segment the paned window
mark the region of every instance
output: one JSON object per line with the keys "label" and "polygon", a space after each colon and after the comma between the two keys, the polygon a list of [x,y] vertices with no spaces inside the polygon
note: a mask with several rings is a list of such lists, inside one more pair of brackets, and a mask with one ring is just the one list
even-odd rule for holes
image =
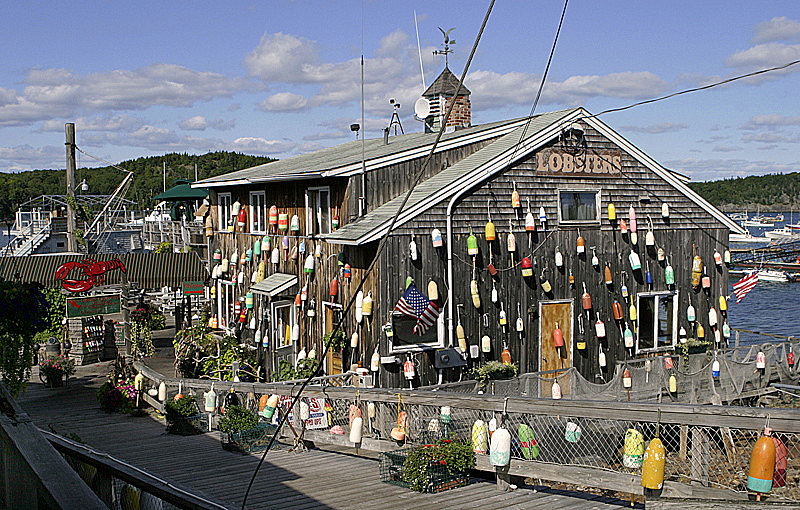
{"label": "paned window", "polygon": [[266,211],[265,192],[260,191],[258,192],[250,192],[250,214],[249,231],[252,233],[265,233],[267,229]]}
{"label": "paned window", "polygon": [[321,187],[319,188],[308,188],[306,192],[306,221],[307,232],[315,235],[331,233],[330,191],[328,187]]}
{"label": "paned window", "polygon": [[599,191],[589,190],[559,190],[559,223],[599,223],[601,218],[600,213],[600,195]]}
{"label": "paned window", "polygon": [[637,352],[642,352],[673,349],[677,341],[677,328],[678,296],[677,292],[663,292],[661,293],[642,293],[637,296],[638,327]]}
{"label": "paned window", "polygon": [[231,193],[220,193],[218,196],[218,215],[219,223],[217,229],[224,232],[228,230],[228,226],[232,219],[231,216]]}

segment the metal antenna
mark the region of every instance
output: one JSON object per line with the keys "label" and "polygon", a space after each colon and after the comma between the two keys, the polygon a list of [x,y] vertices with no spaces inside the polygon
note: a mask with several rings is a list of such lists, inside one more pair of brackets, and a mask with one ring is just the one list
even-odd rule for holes
{"label": "metal antenna", "polygon": [[445,59],[445,68],[448,68],[448,54],[453,53],[453,49],[452,51],[449,46],[457,43],[454,39],[450,40],[449,33],[456,29],[453,27],[446,31],[441,28],[442,27],[437,27],[440,31],[444,37],[443,50],[437,50],[433,51],[433,55],[444,55]]}

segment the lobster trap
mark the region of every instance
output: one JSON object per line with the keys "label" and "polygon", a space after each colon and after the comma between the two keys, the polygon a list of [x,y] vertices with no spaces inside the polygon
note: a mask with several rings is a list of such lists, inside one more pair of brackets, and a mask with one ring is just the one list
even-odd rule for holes
{"label": "lobster trap", "polygon": [[[427,462],[422,478],[423,482],[418,488],[423,493],[436,493],[451,489],[468,485],[470,481],[469,474],[462,472],[451,473],[446,465],[438,461]],[[414,448],[407,448],[399,450],[380,453],[380,474],[382,482],[411,489],[415,489],[407,479],[406,472],[406,460]]]}
{"label": "lobster trap", "polygon": [[[261,423],[252,429],[235,432],[220,432],[220,438],[223,449],[244,454],[262,451],[266,449],[269,444],[271,438],[277,430],[277,425],[266,423]],[[277,441],[273,445],[273,450],[278,443]]]}

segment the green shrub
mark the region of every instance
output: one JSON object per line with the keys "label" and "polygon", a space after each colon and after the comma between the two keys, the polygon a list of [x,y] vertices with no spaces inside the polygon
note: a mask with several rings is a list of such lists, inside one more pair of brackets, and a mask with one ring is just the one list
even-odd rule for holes
{"label": "green shrub", "polygon": [[225,410],[225,415],[219,421],[219,430],[224,433],[233,432],[238,432],[255,428],[258,424],[257,416],[242,406],[234,405]]}

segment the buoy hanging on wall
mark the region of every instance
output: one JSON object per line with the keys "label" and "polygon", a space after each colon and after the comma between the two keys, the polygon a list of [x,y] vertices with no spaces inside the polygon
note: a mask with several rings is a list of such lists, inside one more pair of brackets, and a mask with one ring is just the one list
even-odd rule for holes
{"label": "buoy hanging on wall", "polygon": [[670,214],[669,207],[668,203],[664,202],[663,201],[661,208],[662,219],[663,218],[669,218]]}
{"label": "buoy hanging on wall", "polygon": [[477,239],[475,235],[470,230],[470,234],[467,239],[467,246],[468,254],[472,256],[477,256],[478,252]]}
{"label": "buoy hanging on wall", "polygon": [[290,224],[290,231],[295,234],[299,233],[300,227],[300,222],[298,214],[294,214],[291,219]]}
{"label": "buoy hanging on wall", "polygon": [[524,277],[532,277],[533,273],[531,261],[528,257],[525,257],[521,260],[520,265],[523,278]]}
{"label": "buoy hanging on wall", "polygon": [[443,240],[441,232],[438,228],[434,228],[431,233],[432,242],[433,248],[441,248],[443,245]]}
{"label": "buoy hanging on wall", "polygon": [[616,214],[616,210],[615,205],[611,202],[610,201],[607,207],[607,212],[608,220],[612,222],[617,220]]}
{"label": "buoy hanging on wall", "polygon": [[363,304],[364,296],[362,291],[358,291],[356,295],[355,308],[355,318],[357,323],[360,324],[363,319]]}
{"label": "buoy hanging on wall", "polygon": [[564,339],[562,331],[559,327],[559,322],[555,322],[555,327],[553,331],[553,339],[554,347],[558,349],[565,345]]}
{"label": "buoy hanging on wall", "polygon": [[479,419],[474,422],[471,434],[473,451],[477,454],[486,454],[488,447],[488,432],[486,423],[482,420]]}
{"label": "buoy hanging on wall", "polygon": [[418,255],[417,246],[414,240],[412,238],[409,244],[409,254],[412,261],[416,261],[418,259]]}
{"label": "buoy hanging on wall", "polygon": [[473,279],[470,284],[470,291],[472,299],[473,304],[476,309],[480,308],[481,302],[477,284],[477,281]]}
{"label": "buoy hanging on wall", "polygon": [[484,335],[481,339],[481,352],[486,353],[492,352],[491,351],[491,340],[489,336],[488,335]]}
{"label": "buoy hanging on wall", "polygon": [[505,466],[509,464],[510,460],[511,438],[509,431],[503,427],[500,427],[492,434],[490,452],[490,461],[493,466]]}
{"label": "buoy hanging on wall", "polygon": [[374,302],[371,289],[364,298],[362,304],[362,308],[361,313],[363,318],[369,319],[372,315]]}

